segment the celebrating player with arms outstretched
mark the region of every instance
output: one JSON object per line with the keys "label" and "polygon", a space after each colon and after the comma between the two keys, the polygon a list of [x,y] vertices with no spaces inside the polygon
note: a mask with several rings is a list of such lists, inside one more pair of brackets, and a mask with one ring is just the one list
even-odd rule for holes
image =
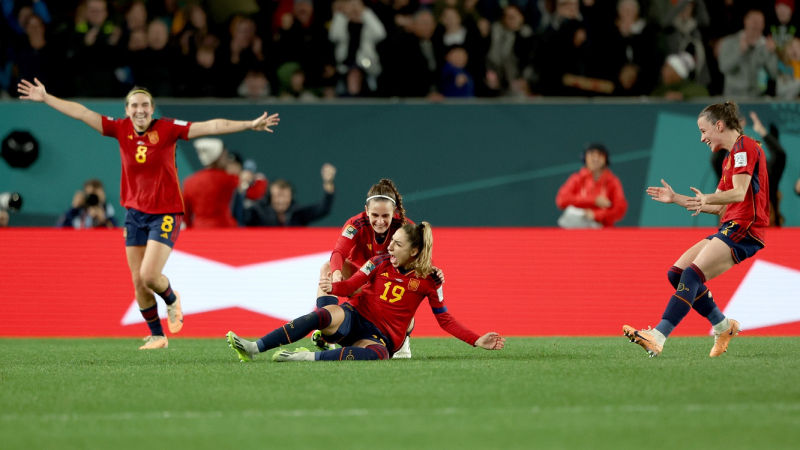
{"label": "celebrating player with arms outstretched", "polygon": [[676,194],[668,184],[662,180],[663,187],[649,187],[646,192],[655,200],[665,203],[675,203],[697,214],[703,212],[722,216],[719,231],[696,244],[685,252],[668,272],[668,278],[677,291],[670,299],[661,321],[654,329],[641,330],[625,325],[622,330],[630,340],[642,346],[652,357],[660,354],[667,337],[692,308],[710,321],[715,332],[715,342],[709,356],[716,357],[726,351],[730,340],[740,332],[740,322],[725,317],[716,305],[705,283],[723,273],[764,247],[765,230],[769,224],[769,184],[766,159],[760,144],[744,135],[738,120],[737,105],[730,101],[723,104],[713,104],[705,108],[698,117],[698,126],[701,133],[701,141],[709,146],[713,152],[728,151],[724,160],[722,177],[714,194],[704,194],[694,187],[695,198]]}
{"label": "celebrating player with arms outstretched", "polygon": [[346,281],[333,282],[329,273],[320,279],[321,291],[337,295],[350,295],[361,287],[362,293],[357,304],[329,305],[294,320],[288,324],[273,331],[255,342],[245,340],[230,331],[226,339],[242,361],[250,361],[261,352],[297,341],[316,328],[321,329],[326,341],[339,343],[343,348],[312,353],[305,350],[276,352],[272,358],[276,361],[385,360],[399,349],[405,336],[406,327],[421,303],[426,297],[439,324],[444,330],[468,344],[490,350],[503,349],[505,338],[493,332],[480,336],[464,327],[448,313],[441,291],[441,286],[431,275],[433,271],[431,264],[433,238],[430,226],[426,221],[418,225],[406,224],[394,233],[388,248],[388,255],[376,256],[367,261],[358,272]]}
{"label": "celebrating player with arms outstretched", "polygon": [[140,349],[166,348],[168,344],[159,319],[154,293],[158,294],[167,304],[169,330],[173,333],[179,332],[184,324],[179,294],[171,289],[169,280],[161,273],[178,237],[184,209],[176,166],[176,144],[178,139],[186,140],[213,134],[226,134],[249,130],[273,132],[269,127],[279,124],[278,114],[263,115],[253,121],[233,121],[218,119],[193,123],[177,120],[153,118],[154,101],[147,89],[135,87],[126,97],[125,106],[126,118],[117,120],[102,116],[78,103],[63,100],[47,93],[45,87],[38,79],[34,79],[35,84],[23,79],[17,87],[22,99],[43,102],[65,115],[82,121],[103,135],[115,138],[119,142],[122,165],[121,187],[120,191],[121,203],[127,210],[125,225],[126,254],[140,310],[150,329],[151,334]]}

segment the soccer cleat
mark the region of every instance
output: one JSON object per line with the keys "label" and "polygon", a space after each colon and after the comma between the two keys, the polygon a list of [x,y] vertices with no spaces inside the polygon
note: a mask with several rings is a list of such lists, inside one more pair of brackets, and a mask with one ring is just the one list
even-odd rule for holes
{"label": "soccer cleat", "polygon": [[301,347],[291,351],[278,349],[273,355],[271,359],[275,362],[304,361],[315,361],[314,352],[310,352],[307,348]]}
{"label": "soccer cleat", "polygon": [[251,362],[259,353],[258,347],[256,343],[241,338],[233,332],[229,331],[226,336],[226,339],[229,345],[236,353],[241,362]]}
{"label": "soccer cleat", "polygon": [[172,305],[167,305],[168,321],[168,325],[170,333],[176,334],[181,331],[183,324],[183,315],[180,300],[180,294],[175,290],[176,300]]}
{"label": "soccer cleat", "polygon": [[638,344],[647,351],[650,357],[656,357],[662,352],[663,348],[657,341],[650,328],[639,330],[627,325],[623,325],[623,334],[630,340],[630,342]]}
{"label": "soccer cleat", "polygon": [[739,322],[733,319],[729,319],[730,324],[728,329],[722,332],[718,333],[715,332],[715,341],[709,356],[712,357],[716,357],[727,351],[728,345],[731,339],[738,334],[741,330]]}
{"label": "soccer cleat", "polygon": [[392,357],[392,359],[411,359],[410,342],[410,337],[406,336],[402,346]]}
{"label": "soccer cleat", "polygon": [[146,343],[138,348],[141,349],[148,350],[151,349],[155,349],[168,348],[168,339],[164,336],[157,336],[151,335],[144,338],[143,341]]}
{"label": "soccer cleat", "polygon": [[336,348],[336,344],[327,343],[322,337],[322,333],[321,330],[316,330],[312,333],[311,340],[315,347],[322,351],[332,350]]}

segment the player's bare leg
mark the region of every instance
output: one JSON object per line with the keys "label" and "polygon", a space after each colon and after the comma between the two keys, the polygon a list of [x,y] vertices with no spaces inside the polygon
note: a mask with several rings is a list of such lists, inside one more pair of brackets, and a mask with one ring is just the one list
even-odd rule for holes
{"label": "player's bare leg", "polygon": [[146,286],[164,299],[167,305],[168,321],[168,325],[171,333],[177,333],[182,329],[183,323],[183,315],[180,300],[180,294],[176,291],[173,293],[168,279],[162,272],[172,250],[169,246],[160,242],[153,240],[148,240],[141,268],[141,277]]}
{"label": "player's bare leg", "polygon": [[141,276],[141,268],[145,253],[146,246],[128,246],[126,249],[126,254],[133,281],[137,303],[151,331],[151,335],[144,338],[145,344],[139,348],[147,350],[152,349],[167,348],[168,344],[168,340],[164,335],[158,315],[156,301],[153,291],[147,287]]}

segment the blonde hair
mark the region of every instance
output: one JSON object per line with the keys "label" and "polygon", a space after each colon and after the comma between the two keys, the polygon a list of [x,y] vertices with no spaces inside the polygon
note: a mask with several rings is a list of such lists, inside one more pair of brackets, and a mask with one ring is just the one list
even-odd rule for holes
{"label": "blonde hair", "polygon": [[[399,214],[399,218],[402,224],[406,224],[405,210],[402,204],[402,197],[391,180],[387,179],[381,179],[379,183],[372,186],[368,192],[367,195],[366,207],[369,207],[370,202],[377,201],[393,201]],[[371,197],[380,196],[377,198],[371,198]],[[381,197],[389,197],[385,199]]]}
{"label": "blonde hair", "polygon": [[429,223],[424,221],[419,224],[413,224],[407,223],[400,228],[405,232],[408,238],[411,249],[417,249],[418,253],[415,260],[411,266],[418,277],[426,277],[433,272],[432,263],[432,248],[433,244],[432,229]]}
{"label": "blonde hair", "polygon": [[150,99],[152,107],[155,103],[152,95],[145,87],[134,86],[129,92],[126,96],[125,105],[127,108],[130,97],[135,94],[140,93],[147,95]]}

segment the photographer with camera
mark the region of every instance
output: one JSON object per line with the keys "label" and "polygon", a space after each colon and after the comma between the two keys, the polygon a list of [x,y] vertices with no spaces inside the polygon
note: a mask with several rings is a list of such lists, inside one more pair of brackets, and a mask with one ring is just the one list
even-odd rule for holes
{"label": "photographer with camera", "polygon": [[77,191],[73,198],[71,208],[64,213],[56,224],[57,227],[72,227],[76,229],[103,228],[113,228],[118,226],[114,216],[115,212],[113,206],[107,203],[103,183],[97,179],[90,179],[85,182],[82,191]]}
{"label": "photographer with camera", "polygon": [[0,227],[7,227],[9,223],[9,212],[15,212],[22,208],[22,198],[19,193],[13,192],[2,192],[0,195]]}

